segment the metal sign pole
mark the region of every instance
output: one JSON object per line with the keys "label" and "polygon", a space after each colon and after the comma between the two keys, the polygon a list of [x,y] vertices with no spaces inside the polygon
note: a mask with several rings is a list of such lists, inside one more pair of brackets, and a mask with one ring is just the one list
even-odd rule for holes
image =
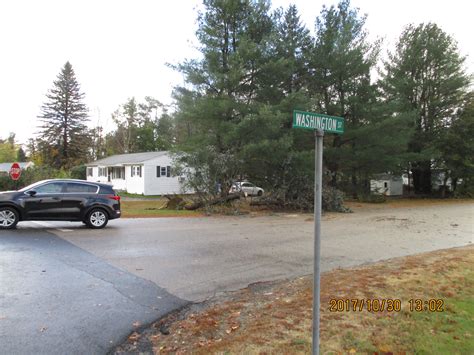
{"label": "metal sign pole", "polygon": [[313,343],[312,353],[319,355],[320,311],[320,275],[321,253],[321,220],[322,198],[322,169],[323,147],[323,141],[324,131],[331,133],[340,134],[344,133],[344,117],[331,116],[324,114],[293,110],[293,128],[309,129],[314,131],[315,139],[315,176],[314,199],[314,262],[313,285],[313,324],[312,345]]}
{"label": "metal sign pole", "polygon": [[323,141],[324,131],[319,129],[315,131],[315,180],[314,203],[314,261],[313,284],[313,328],[312,341],[313,345],[312,350],[313,355],[319,355],[320,316],[320,275],[321,253],[321,219],[322,197],[322,168],[323,146]]}

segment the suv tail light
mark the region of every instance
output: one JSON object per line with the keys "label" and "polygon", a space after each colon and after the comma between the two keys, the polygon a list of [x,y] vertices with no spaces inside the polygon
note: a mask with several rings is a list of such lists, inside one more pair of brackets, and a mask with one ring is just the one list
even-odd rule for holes
{"label": "suv tail light", "polygon": [[107,197],[116,201],[120,201],[120,196],[116,195],[108,195]]}

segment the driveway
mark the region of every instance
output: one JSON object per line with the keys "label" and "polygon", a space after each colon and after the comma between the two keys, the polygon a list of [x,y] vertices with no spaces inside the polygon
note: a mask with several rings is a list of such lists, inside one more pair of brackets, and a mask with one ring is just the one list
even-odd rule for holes
{"label": "driveway", "polygon": [[[222,292],[246,287],[250,283],[293,277],[311,273],[313,256],[313,223],[311,215],[278,214],[264,217],[238,217],[126,219],[111,221],[106,229],[99,231],[90,230],[79,224],[54,222],[43,223],[29,222],[20,224],[18,231],[0,231],[0,353],[16,354],[49,353],[87,354],[106,353],[138,325],[147,323],[184,304],[185,300],[198,301]],[[322,234],[322,271],[434,250],[467,245],[474,242],[473,224],[474,202],[401,209],[376,208],[359,210],[353,214],[329,214],[323,217]]]}

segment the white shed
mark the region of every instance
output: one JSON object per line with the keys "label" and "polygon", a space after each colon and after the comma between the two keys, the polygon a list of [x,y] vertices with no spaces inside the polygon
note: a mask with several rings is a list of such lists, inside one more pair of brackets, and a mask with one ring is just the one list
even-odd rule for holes
{"label": "white shed", "polygon": [[115,190],[122,190],[130,193],[148,195],[158,195],[173,194],[190,193],[190,191],[183,191],[182,186],[184,181],[184,177],[174,175],[172,171],[172,158],[169,152],[165,151],[151,152],[124,154],[112,156],[87,164],[87,181],[110,183]]}
{"label": "white shed", "polygon": [[374,177],[374,179],[370,180],[370,189],[372,193],[382,194],[388,196],[398,196],[403,194],[403,180],[401,176],[394,176],[390,174],[379,174]]}

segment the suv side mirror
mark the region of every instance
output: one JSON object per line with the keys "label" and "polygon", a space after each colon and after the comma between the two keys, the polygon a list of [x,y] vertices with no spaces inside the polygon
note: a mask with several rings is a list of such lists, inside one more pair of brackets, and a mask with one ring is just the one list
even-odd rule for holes
{"label": "suv side mirror", "polygon": [[30,190],[26,192],[28,195],[32,197],[36,195],[37,193],[38,192],[34,190]]}

